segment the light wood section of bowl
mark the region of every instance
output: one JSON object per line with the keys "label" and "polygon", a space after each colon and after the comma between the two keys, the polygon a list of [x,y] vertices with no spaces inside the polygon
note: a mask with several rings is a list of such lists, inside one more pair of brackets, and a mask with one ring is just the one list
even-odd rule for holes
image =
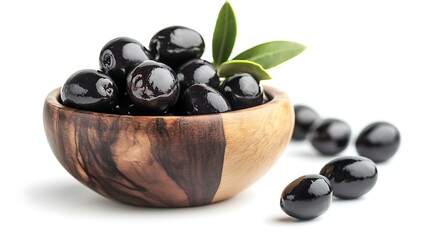
{"label": "light wood section of bowl", "polygon": [[294,126],[294,111],[291,102],[286,94],[272,87],[264,86],[265,91],[272,97],[271,101],[263,105],[241,111],[222,114],[226,143],[225,155],[220,186],[214,198],[214,202],[231,197],[251,185],[266,173],[274,164],[291,138]]}

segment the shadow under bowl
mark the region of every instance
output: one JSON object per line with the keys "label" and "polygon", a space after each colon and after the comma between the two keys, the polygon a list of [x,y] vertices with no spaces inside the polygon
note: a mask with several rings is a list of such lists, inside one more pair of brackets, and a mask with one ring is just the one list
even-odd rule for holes
{"label": "shadow under bowl", "polygon": [[294,127],[294,116],[293,107],[286,94],[272,87],[264,86],[264,90],[272,100],[262,105],[246,109],[218,114],[187,116],[134,116],[100,113],[80,110],[67,107],[60,103],[60,89],[54,89],[45,99],[43,114],[45,132],[50,146],[57,159],[72,176],[91,189],[108,198],[132,205],[154,207],[185,207],[209,204],[229,198],[246,188],[263,176],[273,165],[289,141]]}

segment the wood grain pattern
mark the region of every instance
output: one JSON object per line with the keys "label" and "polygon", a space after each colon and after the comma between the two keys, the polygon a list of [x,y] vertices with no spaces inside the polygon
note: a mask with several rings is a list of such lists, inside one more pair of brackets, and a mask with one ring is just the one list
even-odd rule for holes
{"label": "wood grain pattern", "polygon": [[59,103],[59,89],[54,90],[47,96],[44,107],[44,123],[47,139],[55,156],[68,172],[82,183],[104,196],[130,205],[158,207],[182,207],[203,205],[229,198],[247,187],[269,170],[291,137],[293,125],[293,109],[286,94],[266,86],[267,93],[273,97],[273,101],[257,107],[228,113],[182,117],[168,116],[130,116],[96,113],[78,110],[66,107]]}
{"label": "wood grain pattern", "polygon": [[[265,174],[274,164],[286,146],[290,139],[293,131],[294,123],[294,111],[287,95],[272,87],[264,86],[265,90],[273,99],[268,103],[252,108],[230,113],[223,114],[223,119],[226,142],[225,158],[221,181],[218,191],[215,196],[214,201],[217,201],[231,197],[251,185]],[[240,117],[236,117],[239,113]]]}
{"label": "wood grain pattern", "polygon": [[56,157],[69,173],[88,187],[103,195],[128,204],[143,206],[170,207],[180,207],[201,205],[211,203],[219,185],[223,164],[225,141],[222,124],[221,115],[203,118],[171,117],[131,117],[115,115],[93,113],[67,108],[61,105],[50,103],[57,102],[58,92],[54,91],[46,102],[44,112],[44,119],[47,138]]}

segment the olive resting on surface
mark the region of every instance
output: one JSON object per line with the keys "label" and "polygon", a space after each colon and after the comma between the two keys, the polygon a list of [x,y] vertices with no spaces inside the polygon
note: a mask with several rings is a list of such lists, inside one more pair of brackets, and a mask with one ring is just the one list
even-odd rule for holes
{"label": "olive resting on surface", "polygon": [[346,156],[334,158],[321,169],[320,174],[329,179],[332,187],[334,196],[345,199],[352,199],[360,197],[370,191],[376,183],[378,175],[376,164],[368,158],[356,156]]}
{"label": "olive resting on surface", "polygon": [[357,138],[355,145],[356,145],[356,149],[359,155],[369,158],[377,163],[383,162],[391,158],[397,151],[399,147],[401,138],[399,131],[396,127],[389,123],[385,122],[376,122],[371,124],[364,128]]}
{"label": "olive resting on surface", "polygon": [[286,186],[281,196],[280,205],[283,211],[287,214],[298,219],[306,220],[315,218],[321,215],[327,211],[332,201],[332,189],[328,179],[323,176],[315,174],[308,175],[305,175],[296,179]]}
{"label": "olive resting on surface", "polygon": [[323,155],[328,155],[328,156],[337,154],[345,150],[349,143],[351,136],[351,129],[349,125],[342,120],[334,119],[326,119],[316,123],[309,132],[308,137],[309,141],[316,150]]}
{"label": "olive resting on surface", "polygon": [[295,114],[295,123],[292,138],[293,140],[300,141],[305,140],[310,130],[314,123],[320,119],[319,115],[316,112],[316,111],[309,107],[304,105],[296,105],[294,106]]}

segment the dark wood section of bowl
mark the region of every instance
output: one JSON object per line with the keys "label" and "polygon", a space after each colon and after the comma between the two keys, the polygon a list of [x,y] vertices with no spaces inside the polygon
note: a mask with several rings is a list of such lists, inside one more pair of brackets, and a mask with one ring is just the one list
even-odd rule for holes
{"label": "dark wood section of bowl", "polygon": [[225,146],[225,140],[221,115],[214,115],[209,118],[188,118],[184,117],[172,118],[154,117],[150,118],[140,117],[129,117],[110,115],[95,114],[52,105],[45,102],[44,114],[45,131],[51,147],[57,158],[69,173],[90,188],[107,197],[129,204],[141,206],[172,207],[178,207],[202,205],[211,203],[220,183],[223,165]]}

